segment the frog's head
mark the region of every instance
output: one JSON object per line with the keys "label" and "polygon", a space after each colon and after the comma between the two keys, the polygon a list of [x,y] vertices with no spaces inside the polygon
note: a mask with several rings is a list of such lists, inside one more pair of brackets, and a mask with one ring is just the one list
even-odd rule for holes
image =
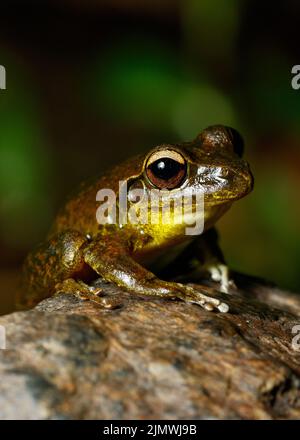
{"label": "frog's head", "polygon": [[248,164],[242,157],[244,148],[243,140],[239,133],[234,129],[220,125],[216,125],[207,128],[200,133],[193,142],[189,143],[185,149],[188,155],[187,162],[189,169],[189,184],[196,188],[201,188],[205,195],[205,202],[210,205],[223,204],[228,202],[232,202],[245,196],[253,189],[253,177]]}
{"label": "frog's head", "polygon": [[143,168],[143,180],[148,189],[155,188],[171,193],[183,188],[188,188],[204,192],[206,204],[216,204],[230,202],[241,198],[248,194],[253,188],[253,178],[248,164],[242,157],[244,147],[242,138],[236,130],[220,125],[209,127],[200,133],[193,142],[171,145],[162,145],[153,149],[145,158]]}
{"label": "frog's head", "polygon": [[[243,197],[251,191],[253,186],[253,178],[247,162],[242,159],[243,147],[243,140],[236,130],[221,125],[217,125],[208,128],[201,132],[194,141],[175,145],[166,144],[156,147],[147,154],[144,160],[141,174],[129,182],[129,200],[132,189],[140,188],[145,195],[148,204],[144,206],[145,210],[149,210],[148,202],[150,191],[154,189],[159,190],[161,195],[160,206],[167,205],[170,199],[173,201],[182,197],[182,189],[187,194],[191,193],[195,194],[200,193],[204,195],[204,214],[206,227],[211,226],[230,206],[232,202]],[[168,227],[172,228],[169,233],[179,233],[171,222]],[[143,200],[138,206],[143,208]],[[156,219],[160,227],[161,220]],[[192,206],[193,211],[196,206]]]}

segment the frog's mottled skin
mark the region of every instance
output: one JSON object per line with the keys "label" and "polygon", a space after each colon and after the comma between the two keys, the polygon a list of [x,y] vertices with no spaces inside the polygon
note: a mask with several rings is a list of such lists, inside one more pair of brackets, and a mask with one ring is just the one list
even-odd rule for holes
{"label": "frog's mottled skin", "polygon": [[[184,301],[198,304],[208,310],[217,309],[224,312],[228,310],[227,305],[208,295],[204,287],[197,290],[183,284],[161,280],[146,268],[162,260],[163,255],[176,258],[177,263],[176,276],[179,269],[184,267],[204,269],[209,272],[214,280],[220,282],[220,290],[227,292],[230,282],[227,268],[217,244],[216,234],[213,227],[215,223],[228,209],[234,200],[240,199],[251,191],[253,186],[253,178],[248,165],[241,157],[242,151],[242,141],[235,130],[222,126],[212,126],[203,131],[193,142],[173,145],[163,144],[151,151],[172,150],[179,152],[185,159],[188,169],[184,185],[195,190],[204,190],[205,198],[205,229],[203,234],[199,236],[185,235],[183,226],[172,223],[168,224],[152,224],[98,225],[95,214],[97,208],[96,195],[100,188],[110,188],[118,193],[120,180],[127,181],[129,189],[133,184],[143,185],[145,192],[153,188],[145,174],[145,155],[139,155],[117,166],[103,175],[92,183],[82,185],[76,195],[69,199],[57,217],[47,240],[28,256],[24,265],[22,295],[18,302],[23,306],[30,307],[42,299],[61,291],[71,292],[96,301],[106,307],[111,307],[115,304],[101,297],[100,292],[87,284],[99,276],[126,289],[134,294],[149,296],[179,298]],[[175,193],[176,188],[166,192],[166,197]],[[182,254],[178,256],[178,249],[183,249]]]}

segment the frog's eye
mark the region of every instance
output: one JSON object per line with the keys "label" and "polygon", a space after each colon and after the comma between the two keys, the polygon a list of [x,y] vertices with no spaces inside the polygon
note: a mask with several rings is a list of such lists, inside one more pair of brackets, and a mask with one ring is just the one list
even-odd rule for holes
{"label": "frog's eye", "polygon": [[234,152],[240,157],[244,156],[243,155],[244,149],[244,141],[242,137],[238,131],[232,128],[230,128],[231,134],[232,144]]}
{"label": "frog's eye", "polygon": [[232,128],[221,125],[214,125],[216,126],[211,126],[202,131],[197,138],[201,141],[202,146],[210,150],[213,148],[224,148],[231,152],[235,153],[240,157],[242,157],[244,148],[244,142],[242,137],[237,130]]}
{"label": "frog's eye", "polygon": [[185,158],[181,154],[176,151],[172,150],[160,150],[153,153],[148,159],[146,165],[146,174],[149,180],[153,185],[159,189],[173,189],[179,187],[182,183],[186,175],[187,170],[187,166]]}

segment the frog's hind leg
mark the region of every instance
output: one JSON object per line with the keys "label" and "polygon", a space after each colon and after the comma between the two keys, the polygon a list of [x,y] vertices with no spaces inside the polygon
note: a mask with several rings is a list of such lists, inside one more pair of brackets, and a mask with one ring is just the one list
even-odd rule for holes
{"label": "frog's hind leg", "polygon": [[66,292],[66,294],[70,293],[74,295],[78,298],[82,300],[87,300],[96,303],[102,307],[108,309],[114,309],[120,305],[119,299],[111,298],[101,297],[102,292],[103,293],[102,289],[97,287],[91,286],[87,284],[80,280],[76,280],[73,278],[68,278],[59,283],[55,287],[55,296]]}
{"label": "frog's hind leg", "polygon": [[23,267],[21,285],[17,297],[17,307],[22,309],[31,307],[35,305],[40,301],[52,295],[56,292],[56,285],[67,279],[74,278],[74,280],[78,278],[83,279],[88,273],[89,268],[84,262],[81,249],[87,241],[86,237],[76,231],[69,230],[51,237],[48,241],[38,246],[36,250],[29,254],[24,263]]}

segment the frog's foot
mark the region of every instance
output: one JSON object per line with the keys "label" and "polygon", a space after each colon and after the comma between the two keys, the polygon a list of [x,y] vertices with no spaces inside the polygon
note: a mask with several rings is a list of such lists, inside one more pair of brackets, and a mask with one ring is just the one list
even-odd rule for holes
{"label": "frog's foot", "polygon": [[236,289],[236,287],[234,281],[230,278],[229,269],[227,265],[222,263],[216,262],[212,262],[214,263],[209,263],[204,266],[204,270],[210,274],[212,280],[216,282],[220,283],[220,288],[219,290],[224,293],[230,294],[230,290],[232,289]]}
{"label": "frog's foot", "polygon": [[216,298],[209,296],[205,293],[200,292],[199,290],[192,287],[179,284],[184,290],[183,294],[179,294],[176,296],[185,302],[196,304],[200,306],[206,310],[209,311],[217,310],[223,313],[227,313],[230,307],[225,303]]}
{"label": "frog's foot", "polygon": [[108,298],[99,296],[104,292],[101,288],[97,287],[90,286],[80,280],[76,280],[71,278],[68,278],[55,286],[55,294],[70,293],[74,295],[78,298],[84,301],[88,300],[98,304],[102,307],[108,309],[113,309],[119,306],[119,302],[112,298]]}

